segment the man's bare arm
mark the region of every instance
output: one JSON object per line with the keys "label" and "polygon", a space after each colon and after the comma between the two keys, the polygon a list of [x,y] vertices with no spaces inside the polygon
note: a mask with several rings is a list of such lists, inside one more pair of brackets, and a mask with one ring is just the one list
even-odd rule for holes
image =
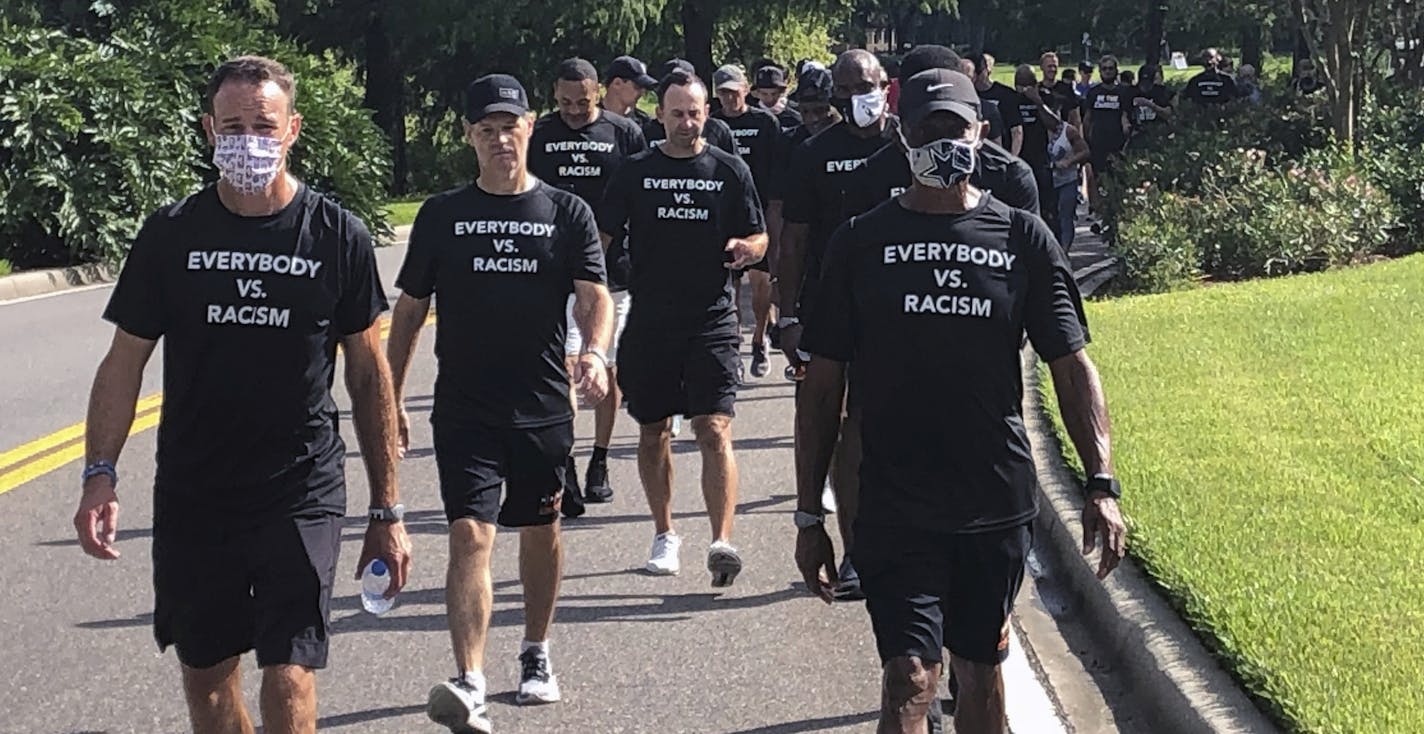
{"label": "man's bare arm", "polygon": [[1053,361],[1049,364],[1060,410],[1067,431],[1088,476],[1112,472],[1110,422],[1105,396],[1097,370],[1085,351],[1081,349],[1071,354]]}
{"label": "man's bare arm", "polygon": [[779,308],[782,316],[792,316],[796,314],[804,272],[806,246],[809,233],[809,225],[805,223],[786,221],[781,231],[778,270],[780,298]]}
{"label": "man's bare arm", "polygon": [[837,440],[840,433],[845,383],[845,367],[844,363],[817,356],[807,364],[805,376],[796,393],[795,430],[795,460],[797,491],[797,509],[809,513],[822,514],[821,498]]}
{"label": "man's bare arm", "polygon": [[584,339],[583,350],[595,349],[606,354],[611,342],[614,313],[612,298],[606,286],[600,283],[582,280],[574,280],[575,292],[574,318]]}
{"label": "man's bare arm", "polygon": [[131,335],[121,329],[116,329],[110,348],[97,370],[91,391],[86,422],[86,462],[91,464],[100,460],[116,463],[132,427],[145,367],[158,342]]}
{"label": "man's bare arm", "polygon": [[[1010,131],[1010,137],[1011,143],[1010,150],[1016,156],[1020,155],[1022,149],[1023,135],[1022,125],[1014,126]],[[1017,115],[1017,110],[1014,111]]]}
{"label": "man's bare arm", "polygon": [[390,332],[387,344],[387,354],[396,404],[400,406],[403,402],[405,382],[419,336],[430,309],[431,298],[417,299],[403,293],[398,299],[392,314]]}
{"label": "man's bare arm", "polygon": [[378,320],[364,331],[343,337],[341,341],[344,353],[346,385],[352,400],[353,422],[369,481],[371,507],[391,507],[399,502],[396,478],[397,447],[396,440],[396,400],[390,367],[380,349],[381,325]]}
{"label": "man's bare arm", "polygon": [[784,227],[783,210],[783,202],[779,200],[768,201],[765,212],[769,242],[765,257],[770,274],[774,277],[778,276],[780,265],[779,259],[781,235]]}

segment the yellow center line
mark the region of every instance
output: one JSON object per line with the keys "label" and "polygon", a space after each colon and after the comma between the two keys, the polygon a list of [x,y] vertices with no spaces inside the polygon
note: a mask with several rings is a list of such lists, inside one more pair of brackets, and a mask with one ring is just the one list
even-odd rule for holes
{"label": "yellow center line", "polygon": [[[82,421],[0,453],[0,495],[85,457],[84,433],[86,424]],[[133,436],[157,426],[161,418],[162,392],[140,398],[135,405],[135,418],[128,435]],[[381,319],[381,339],[389,338],[390,324],[388,319]],[[436,317],[432,312],[424,322],[425,327],[435,323]]]}

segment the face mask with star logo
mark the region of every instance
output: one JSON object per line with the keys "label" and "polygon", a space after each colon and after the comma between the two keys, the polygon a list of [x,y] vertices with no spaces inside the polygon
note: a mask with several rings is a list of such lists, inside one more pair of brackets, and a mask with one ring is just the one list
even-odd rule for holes
{"label": "face mask with star logo", "polygon": [[976,170],[977,144],[949,139],[939,139],[917,148],[906,145],[906,154],[913,177],[922,185],[937,189],[950,189],[965,181]]}

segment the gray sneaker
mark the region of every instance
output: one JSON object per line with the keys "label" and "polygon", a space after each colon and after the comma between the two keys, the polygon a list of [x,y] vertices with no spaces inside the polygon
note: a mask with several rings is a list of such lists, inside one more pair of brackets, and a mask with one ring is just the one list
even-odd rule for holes
{"label": "gray sneaker", "polygon": [[449,729],[455,734],[491,734],[492,726],[488,717],[483,687],[474,685],[462,678],[454,678],[433,687],[429,693],[427,714],[432,721]]}

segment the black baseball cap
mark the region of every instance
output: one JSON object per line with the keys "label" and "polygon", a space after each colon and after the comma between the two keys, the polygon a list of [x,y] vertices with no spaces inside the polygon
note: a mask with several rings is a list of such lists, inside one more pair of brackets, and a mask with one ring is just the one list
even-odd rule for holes
{"label": "black baseball cap", "polygon": [[788,85],[785,72],[777,66],[765,66],[758,69],[755,74],[755,82],[753,86],[754,89],[786,89]]}
{"label": "black baseball cap", "polygon": [[830,74],[826,69],[819,67],[812,67],[804,70],[800,77],[796,88],[790,96],[798,102],[819,102],[828,103],[832,95],[832,79]]}
{"label": "black baseball cap", "polygon": [[971,124],[976,124],[981,120],[979,98],[971,80],[961,72],[944,69],[929,69],[916,74],[902,84],[899,102],[899,115],[906,124],[912,126],[922,121],[930,114],[937,111],[952,111]]}
{"label": "black baseball cap", "polygon": [[678,58],[674,58],[667,61],[662,65],[658,78],[665,78],[674,71],[682,71],[695,75],[696,71],[694,65],[690,62],[686,60]]}
{"label": "black baseball cap", "polygon": [[642,61],[634,57],[625,55],[615,58],[608,67],[604,75],[604,81],[608,82],[617,79],[624,79],[630,81],[644,89],[651,89],[657,86],[658,80],[648,74],[646,66]]}
{"label": "black baseball cap", "polygon": [[521,83],[513,77],[505,74],[491,74],[478,78],[467,87],[465,116],[467,121],[473,124],[494,113],[504,112],[519,116],[529,113],[529,104],[527,94]]}

